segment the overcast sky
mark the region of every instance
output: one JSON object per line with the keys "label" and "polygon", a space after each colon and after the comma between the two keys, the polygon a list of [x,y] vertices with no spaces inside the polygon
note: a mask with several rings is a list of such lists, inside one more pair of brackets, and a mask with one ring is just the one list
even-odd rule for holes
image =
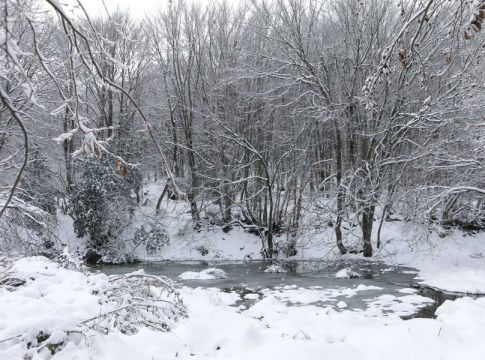
{"label": "overcast sky", "polygon": [[[166,6],[169,0],[104,0],[105,4],[109,11],[115,10],[118,6],[121,8],[125,8],[129,9],[131,14],[135,17],[142,17],[146,13],[153,13],[158,8],[162,6]],[[80,0],[85,7],[90,15],[91,16],[97,16],[104,15],[106,12],[103,5],[102,0]],[[59,2],[66,4],[66,3],[71,4],[77,2],[74,0],[62,0]]]}

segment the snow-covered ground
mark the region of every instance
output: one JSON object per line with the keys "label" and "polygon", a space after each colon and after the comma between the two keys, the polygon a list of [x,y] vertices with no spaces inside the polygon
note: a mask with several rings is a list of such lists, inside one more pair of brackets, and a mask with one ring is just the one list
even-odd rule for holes
{"label": "snow-covered ground", "polygon": [[[419,270],[418,276],[426,285],[453,292],[485,294],[485,233],[480,233],[473,235],[466,234],[458,230],[453,230],[446,237],[442,238],[434,234],[422,244],[411,244],[404,238],[396,237],[385,246],[378,257],[388,262],[414,267]],[[398,231],[406,225],[401,223],[396,225]]]}
{"label": "snow-covered ground", "polygon": [[[6,259],[1,259],[0,282],[0,359],[46,359],[61,349],[66,359],[88,359],[88,355],[81,355],[92,339],[96,339],[100,333],[118,333],[131,334],[147,328],[160,329],[174,326],[175,321],[185,315],[185,308],[171,281],[145,276],[141,271],[125,276],[107,276],[101,273],[95,274],[68,269],[43,257],[26,257],[11,263]],[[66,262],[71,268],[76,264]]]}
{"label": "snow-covered ground", "polygon": [[[240,295],[233,292],[227,293],[215,288],[194,288],[184,287],[179,290],[189,315],[171,324],[171,331],[161,332],[140,325],[133,335],[124,334],[114,322],[108,334],[92,331],[80,335],[75,332],[83,329],[76,325],[110,310],[109,305],[100,304],[100,293],[109,288],[109,279],[105,274],[85,275],[73,270],[64,269],[42,257],[22,259],[12,265],[10,273],[27,282],[8,291],[4,286],[0,291],[0,359],[120,359],[222,359],[226,360],[265,359],[288,359],[303,358],[307,360],[327,358],[344,360],[415,359],[454,359],[482,359],[485,352],[485,298],[473,299],[465,297],[454,301],[447,301],[437,309],[437,319],[421,319],[403,320],[398,316],[415,310],[431,300],[415,294],[415,290],[404,288],[399,296],[383,295],[369,302],[368,308],[359,310],[346,310],[345,301],[340,301],[334,306],[315,306],[311,304],[318,298],[344,296],[349,297],[372,289],[363,285],[346,289],[304,289],[291,286],[264,290],[261,296],[249,296],[251,303],[239,305]],[[46,338],[36,340],[41,330]],[[288,307],[288,301],[298,305]],[[49,343],[61,345],[53,347]]]}

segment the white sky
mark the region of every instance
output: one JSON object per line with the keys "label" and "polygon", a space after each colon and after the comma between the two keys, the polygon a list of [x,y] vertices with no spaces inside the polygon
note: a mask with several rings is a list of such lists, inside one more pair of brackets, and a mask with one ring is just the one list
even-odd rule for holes
{"label": "white sky", "polygon": [[[103,0],[106,6],[110,12],[116,9],[118,6],[123,9],[128,9],[133,17],[143,17],[145,13],[152,14],[160,7],[164,7],[168,4],[169,0]],[[104,16],[106,13],[102,0],[80,0],[90,16],[95,17],[100,16]],[[77,0],[59,0],[60,3],[69,5],[76,4]]]}
{"label": "white sky", "polygon": [[[166,7],[170,0],[104,0],[104,2],[109,11],[113,11],[118,7],[128,9],[133,17],[143,17],[145,13],[152,14],[159,8],[163,8]],[[96,17],[97,16],[102,16],[106,14],[102,0],[80,0],[88,12],[90,16]],[[60,0],[61,3],[73,3],[77,0]],[[188,0],[188,3],[192,2],[203,3],[206,0]],[[231,2],[236,0],[227,0]]]}

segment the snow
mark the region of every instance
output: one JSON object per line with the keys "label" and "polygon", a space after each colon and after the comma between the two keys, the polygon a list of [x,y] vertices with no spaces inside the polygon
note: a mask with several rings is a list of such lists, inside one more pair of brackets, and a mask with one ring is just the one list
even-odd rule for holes
{"label": "snow", "polygon": [[418,241],[412,238],[418,236],[413,232],[404,231],[405,224],[397,222],[388,225],[385,231],[385,245],[376,258],[390,263],[408,266],[418,269],[417,275],[422,284],[450,292],[454,292],[474,294],[485,294],[485,257],[481,254],[485,254],[485,232],[469,235],[456,229],[451,231],[443,238],[434,233],[430,234],[428,238]]}
{"label": "snow", "polygon": [[282,266],[274,264],[273,264],[269,266],[263,271],[266,273],[285,273],[287,272]]}
{"label": "snow", "polygon": [[465,266],[452,266],[445,268],[440,267],[432,268],[424,268],[419,274],[419,278],[423,279],[422,283],[432,287],[454,292],[477,294],[485,294],[485,269],[478,269]]}
{"label": "snow", "polygon": [[[87,338],[73,334],[66,336],[66,329],[73,329],[80,320],[100,313],[99,296],[95,293],[108,289],[110,278],[102,274],[87,274],[62,268],[41,256],[15,261],[8,272],[24,279],[26,283],[12,291],[0,287],[0,359],[22,359],[26,353],[33,359],[95,359],[99,360],[152,359],[207,359],[244,360],[249,358],[288,360],[303,357],[307,360],[321,359],[358,360],[416,359],[431,360],[482,359],[485,348],[483,337],[485,330],[485,298],[474,299],[466,297],[446,302],[437,309],[437,319],[418,319],[404,320],[399,317],[433,301],[415,294],[409,287],[393,295],[384,293],[368,300],[366,309],[353,310],[342,300],[336,301],[341,296],[350,298],[358,292],[383,291],[377,287],[360,284],[351,288],[326,289],[315,287],[309,289],[292,286],[283,286],[276,289],[265,289],[260,295],[255,293],[245,294],[245,299],[258,300],[250,307],[237,306],[241,296],[234,292],[227,292],[214,288],[197,288],[183,287],[179,289],[187,309],[188,317],[182,319],[168,332],[159,332],[143,327],[131,335],[116,330],[106,334],[92,331]],[[49,335],[48,343],[62,345],[54,356],[45,348],[37,352],[27,348],[26,341],[34,338],[40,330]],[[311,303],[325,297],[335,299],[335,306],[316,306]],[[289,305],[289,302],[299,302],[300,306]],[[19,334],[20,338],[4,341]]]}
{"label": "snow", "polygon": [[[118,289],[117,284],[138,277],[140,272],[121,277],[109,277],[103,274],[85,274],[81,272],[64,268],[44,257],[32,257],[21,259],[13,263],[3,275],[3,279],[16,278],[25,283],[14,287],[0,286],[0,359],[16,359],[29,358],[42,359],[49,358],[49,346],[59,344],[82,347],[83,337],[95,337],[99,333],[96,329],[116,333],[131,333],[138,325],[137,318],[142,323],[151,321],[152,324],[162,324],[157,322],[159,314],[163,316],[172,327],[173,323],[170,319],[178,310],[175,306],[173,290],[166,294],[163,289],[152,284],[148,287],[151,293],[149,296],[144,288],[136,293],[136,282],[126,282],[131,288],[122,287]],[[146,295],[141,303],[137,297],[141,293]],[[149,307],[147,312],[141,307],[142,303]],[[136,309],[134,313],[129,313],[129,309]]]}
{"label": "snow", "polygon": [[347,303],[346,303],[343,301],[339,301],[336,305],[339,309],[343,309],[348,307]]}
{"label": "snow", "polygon": [[380,297],[368,301],[368,312],[373,314],[384,315],[391,313],[400,316],[408,316],[413,314],[423,307],[434,302],[432,299],[418,295],[407,295],[398,297],[388,294],[378,296]]}
{"label": "snow", "polygon": [[369,286],[360,284],[355,287],[351,288],[324,289],[317,287],[309,288],[305,288],[294,286],[286,286],[276,287],[273,289],[265,289],[261,292],[267,297],[273,297],[279,301],[302,305],[307,305],[317,303],[325,303],[335,301],[340,297],[351,298],[357,295],[358,292],[371,291],[379,291],[383,289],[376,286]]}
{"label": "snow", "polygon": [[223,270],[215,268],[208,268],[208,269],[198,272],[189,271],[185,272],[180,275],[179,274],[179,279],[184,280],[208,280],[223,279],[227,278],[227,275]]}
{"label": "snow", "polygon": [[[344,279],[359,275],[355,268],[345,267],[335,274],[344,286],[334,288],[286,286],[258,289],[242,295],[213,288],[179,287],[179,291],[187,308],[188,317],[173,324],[172,331],[165,333],[142,327],[131,336],[115,330],[107,334],[90,333],[88,339],[66,334],[66,329],[74,328],[84,319],[96,316],[107,308],[99,303],[100,295],[109,288],[109,277],[102,274],[84,274],[62,268],[43,258],[27,258],[14,262],[9,271],[22,275],[27,284],[11,292],[0,286],[0,359],[22,359],[29,350],[25,344],[42,331],[49,335],[48,343],[64,343],[54,359],[193,359],[293,359],[303,357],[307,360],[326,358],[344,360],[416,359],[431,360],[482,359],[485,352],[485,298],[464,297],[453,301],[445,301],[436,311],[436,319],[402,319],[411,317],[424,307],[432,305],[433,300],[418,294],[418,290],[405,286],[391,294],[381,287],[367,285]],[[415,274],[421,284],[450,291],[468,293],[485,293],[485,233],[467,235],[458,230],[448,231],[442,238],[436,232],[423,237],[401,221],[386,222],[381,234],[382,246],[371,260],[388,263],[390,271],[394,265],[410,266],[404,273]],[[142,246],[133,251],[142,260],[199,260],[210,261],[260,259],[261,240],[236,225],[228,234],[216,227],[207,227],[198,232],[192,229],[186,203],[164,199],[160,216],[162,224],[170,236],[170,244],[156,254],[147,254]],[[302,234],[298,239],[296,260],[326,259],[363,260],[359,253],[340,256],[335,248],[332,227]],[[136,227],[144,223],[160,192],[160,183],[147,186],[143,200],[148,202],[134,218],[134,224],[124,235],[127,241]],[[75,238],[70,217],[60,216],[59,226],[61,237],[71,251],[82,250],[84,240]],[[179,279],[204,280],[226,278],[220,269],[210,268],[200,272],[184,272]],[[43,348],[33,359],[50,359],[50,352]],[[357,296],[364,299],[358,309],[354,304]],[[3,341],[21,334],[22,338]],[[282,268],[274,266],[271,272]]]}
{"label": "snow", "polygon": [[244,296],[244,299],[251,300],[258,300],[259,298],[259,294],[253,293],[249,293]]}
{"label": "snow", "polygon": [[418,292],[418,290],[413,288],[406,288],[398,290],[398,292],[406,294],[414,294]]}
{"label": "snow", "polygon": [[337,278],[357,278],[361,276],[360,274],[354,271],[350,268],[345,268],[340,270],[335,274],[336,279]]}
{"label": "snow", "polygon": [[[422,284],[452,292],[473,293],[485,293],[485,233],[469,236],[460,231],[453,231],[444,238],[432,233],[429,238],[421,239],[414,231],[410,231],[404,222],[395,221],[385,224],[381,235],[383,246],[370,261],[382,261],[392,265],[402,265],[411,267],[418,270],[407,269],[406,273],[416,273]],[[140,246],[134,250],[134,255],[145,261],[170,260],[239,261],[249,259],[260,260],[261,240],[256,236],[248,233],[236,225],[228,234],[216,227],[198,232],[193,230],[190,225],[190,214],[183,211],[181,202],[164,200],[162,212],[162,228],[166,229],[170,238],[170,244],[164,247],[156,254],[147,254],[144,248]],[[362,260],[361,255],[348,254],[342,257],[334,251],[335,247],[332,239],[333,229],[329,228],[315,234],[302,234],[297,243],[298,253],[294,259],[298,260],[343,259],[349,261],[357,258]],[[60,221],[61,237],[73,252],[77,250],[82,253],[85,240],[76,238],[72,231],[72,220],[65,215]],[[153,184],[147,188],[144,201],[152,206],[158,196],[159,184]],[[344,278],[357,276],[358,272],[346,267],[335,275]],[[135,214],[134,228],[146,222],[146,214]],[[132,243],[128,240],[133,236],[129,229],[125,234],[127,244]],[[279,270],[279,267],[270,267],[268,271]],[[199,249],[205,249],[207,253],[202,253]]]}
{"label": "snow", "polygon": [[59,136],[53,139],[54,141],[59,142],[63,142],[63,141],[71,139],[79,129],[80,128],[75,128],[69,132],[60,134]]}
{"label": "snow", "polygon": [[[404,221],[384,222],[381,234],[382,247],[378,250],[374,243],[375,255],[370,261],[381,261],[392,265],[402,265],[411,267],[418,270],[408,269],[406,273],[416,273],[422,284],[452,292],[475,293],[485,293],[485,233],[468,235],[459,230],[447,231],[444,238],[439,236],[439,231],[429,234],[427,230],[414,228]],[[188,204],[183,201],[175,201],[165,198],[156,217],[169,236],[170,244],[164,247],[156,254],[148,254],[142,245],[132,249],[134,256],[146,261],[170,260],[177,261],[198,260],[209,261],[241,261],[261,259],[261,239],[236,225],[227,233],[217,226],[208,226],[200,230],[193,230]],[[333,227],[324,227],[320,229],[303,231],[297,239],[295,260],[362,260],[361,254],[348,254],[341,256],[335,246],[335,236]],[[128,244],[132,243],[134,230],[142,225],[146,225],[147,217],[154,216],[155,204],[165,185],[164,181],[145,184],[141,201],[144,206],[135,214],[132,225],[125,232],[122,239]],[[72,219],[65,216],[60,220],[61,236],[73,253],[78,247],[82,253],[85,239],[77,239],[72,230]],[[312,224],[321,222],[317,214],[308,214],[301,228],[313,229]],[[337,272],[338,276],[348,277],[357,276],[358,272],[347,268]],[[350,227],[349,239],[360,241],[359,227]],[[376,222],[373,237],[375,241],[378,226]],[[276,237],[275,242],[284,241],[285,237],[281,238]]]}

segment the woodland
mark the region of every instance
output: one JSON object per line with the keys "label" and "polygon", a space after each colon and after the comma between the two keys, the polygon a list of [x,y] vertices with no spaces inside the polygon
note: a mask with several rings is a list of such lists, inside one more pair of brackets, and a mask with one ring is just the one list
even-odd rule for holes
{"label": "woodland", "polygon": [[[203,5],[187,1],[171,1],[157,13],[134,19],[126,9],[89,15],[80,1],[69,7],[55,0],[4,0],[1,5],[0,30],[0,233],[3,251],[33,254],[54,251],[62,241],[55,233],[59,213],[70,215],[77,237],[88,237],[88,247],[97,251],[123,251],[120,235],[142,205],[159,211],[162,202],[172,198],[186,205],[194,231],[203,231],[209,224],[229,232],[237,226],[262,238],[262,257],[272,258],[277,252],[294,255],[296,239],[311,227],[331,227],[339,253],[356,252],[370,258],[381,245],[380,232],[386,222],[398,219],[431,232],[439,228],[458,227],[468,231],[479,231],[484,226],[484,67],[485,39],[481,30],[485,15],[484,1],[448,0],[379,1],[329,0],[221,1]],[[148,204],[143,197],[144,183],[161,183],[157,201]],[[164,229],[138,229],[138,237],[152,237],[158,245],[164,242]],[[347,228],[358,228],[358,243],[346,246]]]}

